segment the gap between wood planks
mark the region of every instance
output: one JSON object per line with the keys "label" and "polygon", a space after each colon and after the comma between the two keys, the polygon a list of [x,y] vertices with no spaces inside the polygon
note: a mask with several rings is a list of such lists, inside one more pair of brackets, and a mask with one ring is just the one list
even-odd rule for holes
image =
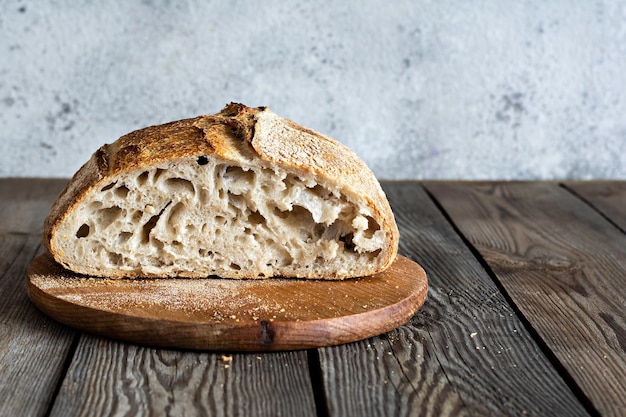
{"label": "gap between wood planks", "polygon": [[328,401],[325,394],[322,368],[318,349],[309,349],[307,352],[308,365],[312,388],[316,413],[318,417],[330,417],[330,411],[328,405]]}
{"label": "gap between wood planks", "polygon": [[59,374],[60,375],[59,379],[56,384],[51,397],[51,400],[45,413],[43,417],[49,417],[51,414],[61,389],[64,381],[67,376],[69,369],[73,360],[79,343],[81,333],[75,330],[71,343]]}
{"label": "gap between wood planks", "polygon": [[[513,311],[550,363],[556,370],[572,393],[591,416],[601,417],[601,413],[596,409],[592,402],[579,386],[563,364],[559,360],[518,307],[487,262],[477,250],[460,230],[444,208],[430,191],[424,185],[420,183],[420,187],[422,188],[456,233],[482,267],[501,293]],[[562,184],[558,184],[576,197],[583,201],[601,214],[597,209]],[[618,226],[611,222],[611,224],[621,230]]]}
{"label": "gap between wood planks", "polygon": [[597,213],[608,222],[623,233],[626,234],[626,230],[623,229],[617,222],[607,215],[600,209],[589,200],[582,195],[569,185],[565,183],[558,183],[559,186],[567,191],[589,207]]}

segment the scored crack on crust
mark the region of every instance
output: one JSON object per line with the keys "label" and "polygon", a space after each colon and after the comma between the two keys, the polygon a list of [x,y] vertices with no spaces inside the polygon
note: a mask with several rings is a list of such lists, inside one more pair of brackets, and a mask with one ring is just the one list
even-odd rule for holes
{"label": "scored crack on crust", "polygon": [[[59,226],[91,195],[104,189],[118,178],[124,178],[171,164],[204,158],[254,171],[259,167],[266,169],[283,179],[290,174],[310,185],[321,184],[324,189],[361,209],[366,216],[353,220],[357,225],[363,222],[362,218],[376,219],[377,226],[384,235],[384,244],[369,264],[356,270],[344,271],[327,271],[323,277],[317,272],[298,272],[292,269],[251,269],[257,275],[248,277],[268,276],[277,271],[287,276],[336,279],[372,274],[387,268],[396,257],[399,235],[391,209],[381,186],[365,163],[348,148],[335,140],[276,115],[266,107],[251,108],[237,103],[230,103],[218,114],[201,116],[137,130],[122,137],[112,144],[103,146],[94,153],[91,158],[73,177],[53,205],[44,224],[44,243],[48,250],[61,265],[80,273],[120,277],[149,276],[171,276],[175,274],[192,277],[206,276],[206,270],[197,274],[192,271],[177,271],[173,269],[165,273],[139,266],[133,270],[104,268],[100,265],[78,265],[68,262],[67,247],[58,233]],[[224,276],[245,277],[236,271],[232,273],[217,270]]]}

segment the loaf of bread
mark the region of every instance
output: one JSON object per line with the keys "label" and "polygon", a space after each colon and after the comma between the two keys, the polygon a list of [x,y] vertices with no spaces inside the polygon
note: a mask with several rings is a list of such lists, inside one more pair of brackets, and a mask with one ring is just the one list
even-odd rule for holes
{"label": "loaf of bread", "polygon": [[69,270],[86,275],[117,278],[128,277],[204,277],[215,275],[227,278],[259,278],[276,276],[325,279],[340,279],[374,274],[388,267],[396,257],[399,235],[392,211],[378,181],[361,159],[339,142],[278,116],[265,107],[253,108],[231,102],[220,113],[145,128],[123,136],[112,144],[102,146],[74,176],[53,205],[44,225],[44,243],[57,262]]}

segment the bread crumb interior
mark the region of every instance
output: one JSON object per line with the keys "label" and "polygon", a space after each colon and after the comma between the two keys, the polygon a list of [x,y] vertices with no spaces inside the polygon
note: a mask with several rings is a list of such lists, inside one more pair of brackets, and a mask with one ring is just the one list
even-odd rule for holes
{"label": "bread crumb interior", "polygon": [[127,271],[133,275],[201,276],[218,275],[225,277],[314,276],[329,270],[342,275],[375,260],[381,252],[385,238],[384,232],[365,203],[352,201],[337,190],[321,184],[312,176],[304,177],[278,167],[237,165],[229,161],[201,156],[147,169],[127,172],[91,191],[76,210],[72,211],[60,226],[56,235],[68,261],[92,265],[103,265],[110,270]]}

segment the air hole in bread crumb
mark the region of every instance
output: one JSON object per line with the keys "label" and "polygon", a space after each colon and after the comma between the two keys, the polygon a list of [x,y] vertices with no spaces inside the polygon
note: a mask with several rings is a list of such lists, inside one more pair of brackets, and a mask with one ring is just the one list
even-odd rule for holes
{"label": "air hole in bread crumb", "polygon": [[226,179],[231,179],[237,181],[239,180],[247,182],[253,182],[255,175],[254,171],[250,170],[245,170],[241,167],[237,166],[228,166],[225,171],[223,177]]}
{"label": "air hole in bread crumb", "polygon": [[138,223],[141,219],[143,216],[143,211],[139,210],[135,210],[132,217],[132,222],[134,223]]}
{"label": "air hole in bread crumb", "polygon": [[106,191],[112,188],[116,185],[116,182],[112,182],[114,183],[111,183],[105,186],[100,190],[102,191]]}
{"label": "air hole in bread crumb", "polygon": [[290,265],[293,264],[294,260],[292,256],[286,251],[285,251],[282,258],[276,260],[276,264],[280,267],[285,267]]}
{"label": "air hole in bread crumb", "polygon": [[229,190],[228,194],[229,200],[228,206],[236,213],[242,211],[246,208],[247,204],[243,196],[239,195],[231,194]]}
{"label": "air hole in bread crumb", "polygon": [[149,237],[152,230],[156,225],[160,217],[160,213],[159,215],[152,216],[144,225],[142,228],[142,243],[147,244],[149,241]]}
{"label": "air hole in bread crumb", "polygon": [[331,192],[322,186],[318,184],[317,184],[310,189],[312,193],[320,198],[325,200],[329,198],[331,194]]}
{"label": "air hole in bread crumb", "polygon": [[[153,216],[143,225],[142,229],[142,233],[141,235],[143,244],[147,244],[150,240],[150,234],[152,230],[156,225],[158,221],[163,213],[172,202],[173,201],[169,201],[158,214]],[[155,246],[156,244],[158,249],[162,249],[164,243],[155,241]],[[157,244],[160,243],[160,246]]]}
{"label": "air hole in bread crumb", "polygon": [[121,265],[122,263],[123,258],[121,254],[110,252],[109,251],[108,256],[110,264],[117,266]]}
{"label": "air hole in bread crumb", "polygon": [[96,218],[100,219],[100,225],[102,229],[105,229],[118,219],[122,214],[122,208],[115,206],[111,207],[105,208],[99,210],[96,214]]}
{"label": "air hole in bread crumb", "polygon": [[115,192],[116,197],[121,198],[126,198],[129,192],[129,190],[125,185],[121,185],[121,186],[116,189],[115,188],[114,194]]}
{"label": "air hole in bread crumb", "polygon": [[314,228],[313,229],[313,237],[314,237],[319,240],[323,235],[326,230],[326,227],[322,224],[315,224]]}
{"label": "air hole in bread crumb", "polygon": [[354,237],[353,233],[348,233],[348,234],[340,236],[338,240],[344,243],[344,248],[349,251],[355,251],[355,246],[353,242],[353,237]]}
{"label": "air hole in bread crumb", "polygon": [[234,263],[231,263],[230,266],[230,268],[237,271],[241,270],[241,268],[238,264]]}
{"label": "air hole in bread crumb", "polygon": [[161,168],[157,168],[153,176],[152,182],[155,183],[156,183],[166,170]]}
{"label": "air hole in bread crumb", "polygon": [[181,178],[170,178],[165,181],[165,185],[168,192],[174,195],[185,192],[187,192],[191,194],[195,194],[195,190],[193,184],[188,180]]}
{"label": "air hole in bread crumb", "polygon": [[125,243],[132,237],[133,233],[127,232],[121,232],[118,237],[117,242],[118,244],[122,244]]}
{"label": "air hole in bread crumb", "polygon": [[175,233],[178,229],[181,224],[184,224],[185,220],[186,210],[184,204],[181,202],[177,202],[172,208],[169,212],[165,221],[169,233]]}
{"label": "air hole in bread crumb", "polygon": [[145,184],[147,180],[149,175],[148,171],[143,171],[137,178],[137,183],[141,186]]}
{"label": "air hole in bread crumb", "polygon": [[280,210],[278,207],[274,207],[273,211],[276,216],[282,219],[287,219],[285,218],[289,217],[289,211],[285,210],[286,211]]}
{"label": "air hole in bread crumb", "polygon": [[88,236],[90,232],[90,228],[89,225],[85,224],[82,224],[76,233],[76,237],[79,238],[84,238]]}
{"label": "air hole in bread crumb", "polygon": [[381,229],[380,225],[371,216],[367,216],[368,226],[367,230],[363,231],[363,236],[368,239],[372,238],[375,232]]}
{"label": "air hole in bread crumb", "polygon": [[199,200],[201,205],[206,205],[210,203],[211,197],[207,189],[203,188],[199,190]]}
{"label": "air hole in bread crumb", "polygon": [[197,162],[198,165],[204,165],[208,164],[208,158],[206,156],[202,155],[203,156],[198,157]]}
{"label": "air hole in bread crumb", "polygon": [[258,225],[265,224],[266,219],[257,211],[251,212],[248,218],[248,222],[253,225]]}

